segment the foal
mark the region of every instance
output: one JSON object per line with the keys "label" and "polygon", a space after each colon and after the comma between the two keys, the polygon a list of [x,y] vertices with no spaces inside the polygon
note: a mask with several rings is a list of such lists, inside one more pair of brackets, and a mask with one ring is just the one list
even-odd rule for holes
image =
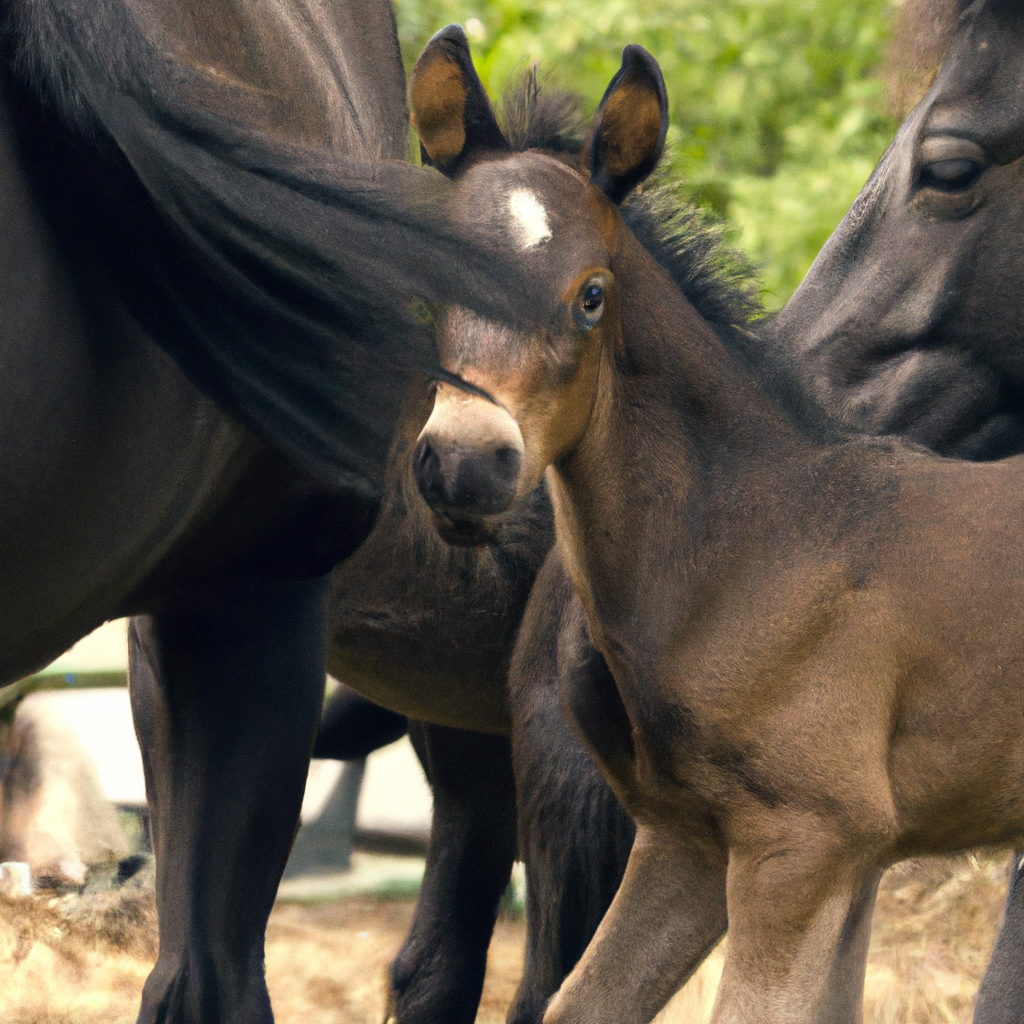
{"label": "foal", "polygon": [[[536,608],[567,573],[581,601],[563,615],[557,647],[564,702],[639,829],[623,885],[588,951],[547,1010],[546,1021],[647,1021],[706,954],[706,935],[729,920],[730,945],[713,1021],[850,1023],[858,1019],[873,899],[883,868],[904,857],[1014,841],[1024,834],[1022,646],[1018,633],[1024,586],[1016,560],[1024,511],[1019,460],[982,465],[953,463],[897,441],[830,436],[788,392],[781,367],[755,367],[739,333],[715,335],[622,221],[615,207],[651,172],[660,155],[668,119],[661,72],[645,50],[629,46],[593,121],[589,145],[579,168],[539,152],[514,155],[482,147],[460,170],[453,215],[502,239],[550,289],[545,328],[530,335],[504,329],[454,307],[438,319],[442,363],[472,387],[441,383],[416,453],[420,489],[445,529],[482,528],[546,475],[555,509],[559,553],[541,574],[524,622],[520,653],[545,621]],[[433,90],[429,122],[418,124],[427,154],[443,165],[447,139],[487,136],[472,96],[453,88],[444,60],[419,85]]]}

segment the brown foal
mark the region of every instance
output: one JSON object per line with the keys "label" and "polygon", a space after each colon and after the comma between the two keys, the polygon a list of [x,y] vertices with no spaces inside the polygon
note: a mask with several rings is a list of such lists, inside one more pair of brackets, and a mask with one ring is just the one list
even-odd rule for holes
{"label": "brown foal", "polygon": [[495,140],[489,103],[464,54],[440,45],[425,51],[414,74],[411,97],[426,156],[458,182],[453,214],[508,246],[550,289],[545,329],[527,333],[501,328],[461,309],[446,309],[437,320],[442,364],[474,387],[442,382],[416,452],[418,483],[443,530],[484,530],[546,474],[556,511],[558,552],[539,580],[519,646],[542,630],[536,602],[567,572],[583,611],[563,613],[559,653],[564,702],[639,830],[622,887],[589,949],[549,1006],[545,1022],[644,1022],[651,1018],[705,955],[708,927],[730,925],[730,946],[713,1019],[716,1024],[852,1024],[859,1019],[874,892],[884,867],[904,857],[1016,841],[1024,835],[1023,573],[1024,461],[965,465],[895,440],[849,437],[809,420],[788,400],[780,367],[768,374],[738,336],[713,332],[625,224],[616,207],[651,172],[660,156],[667,121],[664,85],[655,61],[639,47],[630,47],[594,118],[589,144],[578,163],[538,151],[512,155]]}

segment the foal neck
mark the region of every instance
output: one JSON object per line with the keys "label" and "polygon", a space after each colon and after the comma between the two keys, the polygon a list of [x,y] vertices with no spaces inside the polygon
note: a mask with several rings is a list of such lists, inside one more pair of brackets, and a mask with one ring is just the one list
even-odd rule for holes
{"label": "foal neck", "polygon": [[660,623],[668,629],[694,595],[696,580],[709,571],[708,559],[735,522],[735,508],[749,505],[746,493],[760,491],[755,482],[806,448],[809,443],[774,403],[753,371],[738,360],[632,236],[625,240],[614,267],[620,295],[621,345],[604,353],[592,418],[580,443],[555,465],[551,482],[558,533],[568,569],[597,632],[658,634]]}

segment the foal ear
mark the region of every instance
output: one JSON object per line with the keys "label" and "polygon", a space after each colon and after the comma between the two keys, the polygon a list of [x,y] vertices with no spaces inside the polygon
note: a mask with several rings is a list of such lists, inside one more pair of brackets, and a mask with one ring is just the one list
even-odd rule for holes
{"label": "foal ear", "polygon": [[461,26],[452,24],[435,34],[427,44],[415,63],[410,79],[410,101],[412,122],[420,137],[423,163],[437,168],[447,175],[454,176],[470,155],[483,152],[508,151],[510,147],[499,129],[488,97],[473,65],[466,36]]}
{"label": "foal ear", "polygon": [[652,55],[639,45],[631,44],[623,50],[622,66],[610,83],[593,119],[587,150],[591,179],[614,203],[619,204],[632,189],[651,173],[662,155],[668,124],[667,90],[659,67]]}

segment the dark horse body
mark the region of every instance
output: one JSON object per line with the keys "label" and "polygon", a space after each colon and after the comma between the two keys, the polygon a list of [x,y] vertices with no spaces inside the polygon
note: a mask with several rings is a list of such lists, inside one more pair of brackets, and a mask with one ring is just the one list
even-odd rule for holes
{"label": "dark horse body", "polygon": [[[485,407],[476,423],[446,384],[422,437],[420,486],[444,522],[475,516],[471,503],[453,503],[439,475],[455,475],[469,458],[479,479],[494,476],[478,505],[486,518],[555,459],[559,528],[586,614],[570,614],[557,638],[557,665],[576,721],[642,827],[625,884],[593,947],[549,1012],[553,1019],[648,1019],[724,927],[726,850],[733,938],[716,1020],[852,1020],[857,1010],[873,890],[881,866],[897,856],[1019,838],[1022,824],[1015,771],[1021,741],[1009,725],[1017,687],[1002,672],[1021,660],[1014,641],[1019,574],[999,567],[1015,543],[1020,469],[1015,463],[986,469],[952,465],[889,442],[844,441],[823,421],[796,431],[684,305],[664,297],[651,261],[636,271],[639,250],[576,179],[542,156],[535,161],[484,162],[466,174],[467,201],[508,203],[508,243],[560,262],[568,313],[553,317],[543,345],[528,358],[517,339],[456,311],[445,319],[443,351],[448,367],[497,394],[512,423]],[[601,105],[590,154],[594,182],[615,202],[649,171],[659,147],[657,70],[634,52]],[[951,610],[936,598],[960,575],[980,586],[978,608]],[[971,705],[957,682],[967,657],[985,680]],[[973,525],[956,555],[932,543],[966,519]],[[558,244],[570,208],[590,224],[589,235]],[[957,651],[945,659],[935,632],[957,621]],[[801,753],[815,728],[829,734],[813,765]],[[523,632],[544,628],[535,589]],[[684,534],[666,547],[673,521],[663,510],[682,502],[674,515]],[[538,585],[543,596],[564,573],[555,564]],[[511,490],[505,470],[507,450],[520,453]],[[758,477],[757,452],[770,452],[768,478]],[[889,654],[869,658],[873,632]],[[946,778],[954,799],[925,780]],[[703,680],[720,678],[730,683],[709,693]],[[852,640],[864,662],[840,653]],[[781,499],[789,519],[771,519]],[[606,311],[611,325],[590,335]],[[777,681],[765,704],[764,679]],[[941,712],[914,709],[943,701]]]}
{"label": "dark horse body", "polygon": [[4,5],[0,88],[0,353],[5,385],[0,421],[0,556],[6,588],[0,620],[0,680],[10,681],[37,669],[102,620],[131,613],[131,691],[145,762],[158,879],[161,954],[143,995],[141,1021],[270,1021],[263,969],[263,931],[293,834],[322,694],[328,570],[365,540],[377,511],[385,453],[410,369],[431,364],[429,343],[405,308],[412,294],[444,294],[443,276],[463,262],[492,293],[489,265],[439,224],[432,180],[393,159],[406,156],[407,110],[393,15],[387,2],[287,5],[52,4],[27,0]]}

